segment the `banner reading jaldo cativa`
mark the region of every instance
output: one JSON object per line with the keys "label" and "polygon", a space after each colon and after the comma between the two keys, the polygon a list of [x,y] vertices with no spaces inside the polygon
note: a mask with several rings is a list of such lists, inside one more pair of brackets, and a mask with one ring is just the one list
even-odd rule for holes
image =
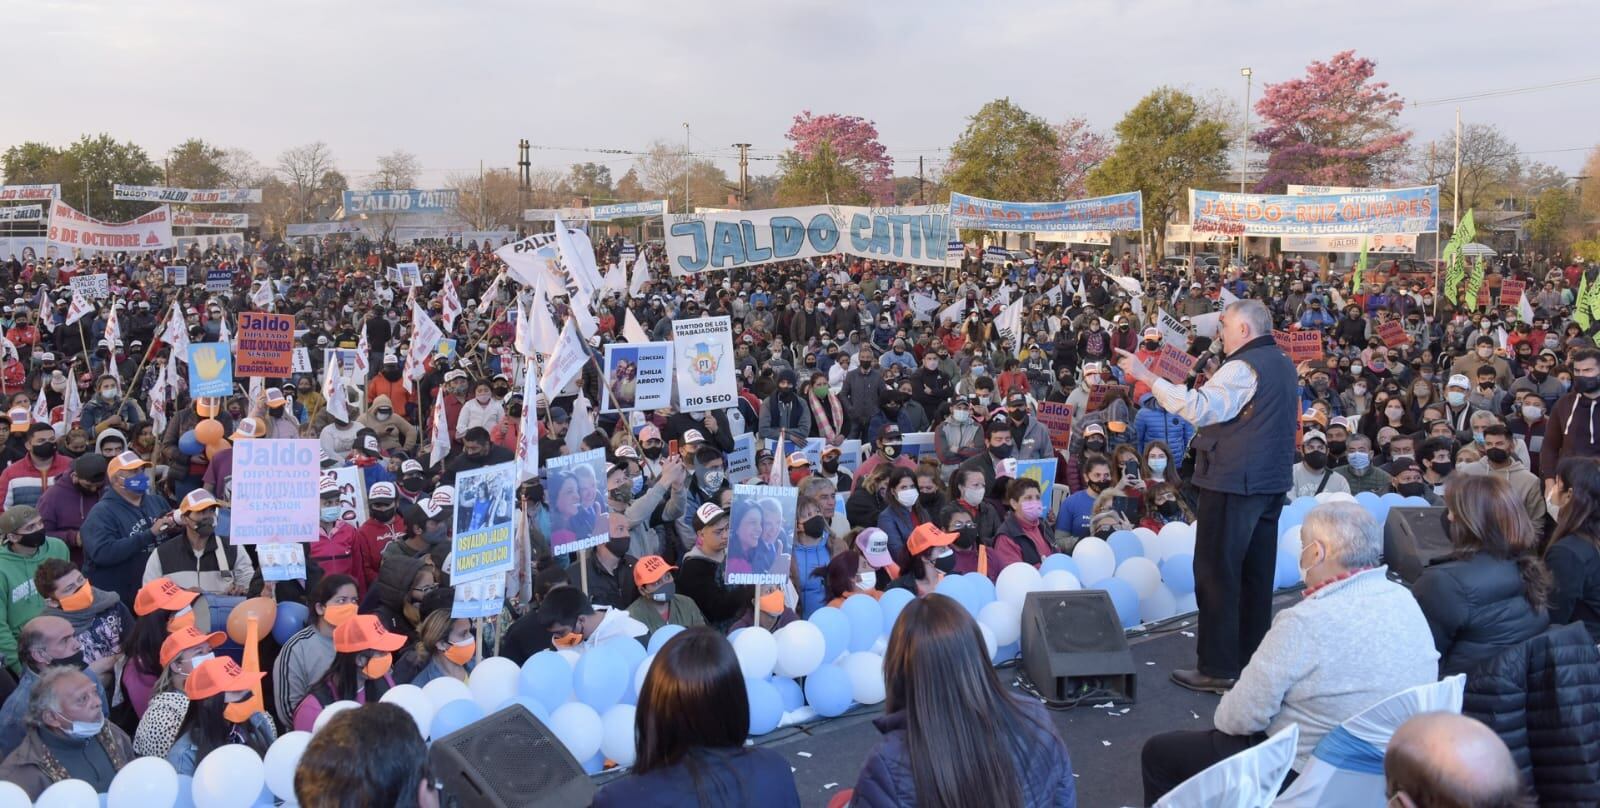
{"label": "banner reading jaldo cativa", "polygon": [[925,266],[943,266],[947,260],[949,242],[958,235],[950,226],[947,205],[900,207],[813,206],[756,211],[726,211],[722,212],[666,215],[666,247],[673,274],[682,276],[715,269],[729,269],[840,253]]}
{"label": "banner reading jaldo cativa", "polygon": [[344,216],[354,216],[359,214],[410,213],[443,213],[453,211],[458,203],[459,195],[456,190],[448,189],[420,190],[416,189],[386,190],[343,191]]}
{"label": "banner reading jaldo cativa", "polygon": [[1071,201],[1034,203],[997,201],[955,193],[951,197],[950,209],[951,225],[958,228],[1014,232],[1044,231],[1065,232],[1118,231],[1143,230],[1142,191]]}
{"label": "banner reading jaldo cativa", "polygon": [[1364,234],[1423,233],[1438,232],[1438,186],[1429,186],[1344,194],[1303,195],[1299,196],[1243,194],[1190,189],[1190,202],[1193,232],[1254,236],[1316,236]]}

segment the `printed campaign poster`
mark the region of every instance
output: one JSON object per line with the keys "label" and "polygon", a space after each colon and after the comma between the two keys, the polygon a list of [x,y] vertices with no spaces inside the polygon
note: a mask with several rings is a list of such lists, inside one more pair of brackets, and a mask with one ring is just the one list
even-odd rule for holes
{"label": "printed campaign poster", "polygon": [[670,407],[673,375],[673,358],[672,343],[666,342],[635,343],[610,343],[605,346],[605,375],[608,383],[602,386],[602,413],[637,410],[653,410]]}
{"label": "printed campaign poster", "polygon": [[284,581],[305,579],[307,575],[304,545],[298,543],[258,544],[257,553],[260,560],[263,581]]}
{"label": "printed campaign poster", "polygon": [[188,267],[183,265],[172,265],[164,268],[165,282],[170,285],[181,286],[186,286],[188,283]]}
{"label": "printed campaign poster", "polygon": [[747,432],[734,437],[734,450],[726,455],[727,467],[727,477],[730,482],[737,484],[745,482],[756,476],[755,457],[755,434]]}
{"label": "printed campaign poster", "polygon": [[515,539],[515,493],[518,481],[516,461],[460,472],[455,482],[454,525],[452,542],[453,582],[468,581],[510,571],[513,566]]}
{"label": "printed campaign poster", "polygon": [[1057,473],[1058,459],[1053,457],[1045,459],[1016,460],[1017,479],[1031,479],[1039,484],[1046,513],[1053,514],[1059,504],[1054,501],[1054,486]]}
{"label": "printed campaign poster", "polygon": [[451,613],[452,618],[473,619],[495,617],[501,612],[504,601],[505,575],[489,575],[460,583],[453,578],[454,597]]}
{"label": "printed campaign poster", "polygon": [[295,317],[290,315],[245,311],[238,314],[238,330],[234,340],[235,355],[235,373],[240,376],[281,378],[289,376],[293,368]]}
{"label": "printed campaign poster", "polygon": [[546,502],[550,511],[552,553],[559,555],[579,551],[605,542],[609,532],[607,508],[602,495],[605,473],[605,450],[595,449],[590,451],[549,458],[543,471]]}
{"label": "printed campaign poster", "polygon": [[366,498],[366,486],[361,468],[353,466],[340,466],[329,472],[339,486],[341,513],[340,521],[348,523],[353,528],[361,526],[369,517]]}
{"label": "printed campaign poster", "polygon": [[737,390],[730,320],[727,315],[673,320],[675,364],[679,410],[694,413],[726,408],[735,404]]}
{"label": "printed campaign poster", "polygon": [[226,292],[232,287],[233,279],[233,270],[227,268],[207,270],[205,287],[207,292]]}
{"label": "printed campaign poster", "polygon": [[194,397],[223,397],[233,394],[233,357],[228,343],[192,343],[189,347],[187,360],[190,394]]}
{"label": "printed campaign poster", "polygon": [[231,535],[232,544],[269,544],[310,543],[318,538],[319,517],[320,443],[313,439],[247,439],[236,442],[233,452]]}
{"label": "printed campaign poster", "polygon": [[734,485],[726,568],[726,582],[731,585],[746,585],[757,584],[780,585],[787,581],[791,563],[797,488],[759,485]]}
{"label": "printed campaign poster", "polygon": [[399,263],[396,268],[398,278],[401,286],[409,288],[414,287],[419,287],[422,283],[420,269],[418,263]]}
{"label": "printed campaign poster", "polygon": [[110,290],[108,276],[104,274],[76,275],[69,280],[69,285],[74,294],[80,295],[86,298],[97,300],[104,299],[110,296]]}

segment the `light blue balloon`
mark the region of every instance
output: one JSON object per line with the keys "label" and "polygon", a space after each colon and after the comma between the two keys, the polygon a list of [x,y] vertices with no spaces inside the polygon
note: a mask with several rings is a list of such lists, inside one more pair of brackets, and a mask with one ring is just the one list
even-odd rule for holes
{"label": "light blue balloon", "polygon": [[1391,506],[1400,503],[1404,501],[1404,497],[1398,493],[1391,491],[1384,494],[1379,497],[1380,501]]}
{"label": "light blue balloon", "polygon": [[[261,792],[254,803],[252,804],[252,808],[274,808],[277,804],[277,798],[268,786],[264,784]],[[108,795],[101,795],[103,803],[107,796]]]}
{"label": "light blue balloon", "polygon": [[1289,531],[1293,527],[1301,526],[1303,519],[1303,514],[1290,514],[1286,509],[1280,516],[1277,527],[1278,538],[1280,538]]}
{"label": "light blue balloon", "polygon": [[574,671],[574,689],[579,700],[603,714],[607,710],[616,705],[631,681],[625,658],[622,653],[608,643],[591,649],[580,657]]}
{"label": "light blue balloon", "polygon": [[976,572],[970,572],[962,576],[968,583],[968,587],[976,599],[977,606],[980,610],[984,606],[997,600],[997,592],[994,583],[984,574]]}
{"label": "light blue balloon", "polygon": [[1098,586],[1105,591],[1111,597],[1121,623],[1124,628],[1130,628],[1138,625],[1140,621],[1139,599],[1137,592],[1130,583],[1122,579],[1113,577],[1100,582]]}
{"label": "light blue balloon", "polygon": [[1008,661],[1020,656],[1020,642],[1012,642],[1014,643],[999,647],[994,661],[998,663]]}
{"label": "light blue balloon", "polygon": [[825,666],[834,661],[841,655],[850,650],[851,632],[850,622],[838,607],[825,606],[813,612],[808,621],[814,624],[823,634],[825,642],[824,662]]}
{"label": "light blue balloon", "polygon": [[766,680],[777,690],[781,698],[784,712],[788,712],[804,706],[805,702],[804,692],[798,683],[792,679],[773,675]]}
{"label": "light blue balloon", "polygon": [[850,635],[848,647],[850,651],[868,651],[882,634],[883,622],[882,612],[876,599],[864,594],[858,594],[847,598],[840,608],[849,625]]}
{"label": "light blue balloon", "polygon": [[1274,579],[1274,589],[1282,589],[1294,586],[1301,581],[1298,567],[1299,561],[1297,552],[1291,549],[1287,549],[1277,554]]}
{"label": "light blue balloon", "polygon": [[849,675],[840,667],[829,664],[825,664],[806,677],[804,690],[808,704],[820,715],[831,718],[843,714],[852,704],[852,688]]}
{"label": "light blue balloon", "polygon": [[1418,496],[1408,496],[1403,499],[1400,505],[1404,507],[1428,507],[1429,503],[1425,498]]}
{"label": "light blue balloon", "polygon": [[885,634],[890,634],[901,612],[915,597],[911,591],[903,588],[893,588],[884,592],[878,602],[883,615],[883,629]]}
{"label": "light blue balloon", "polygon": [[758,736],[766,734],[777,728],[784,711],[783,699],[777,688],[764,679],[746,678],[745,684],[749,706],[749,736]]}
{"label": "light blue balloon", "polygon": [[548,711],[553,711],[567,701],[573,689],[574,672],[571,665],[554,651],[545,650],[532,655],[522,666],[519,681],[519,693],[536,699],[543,704]]}
{"label": "light blue balloon", "polygon": [[592,775],[601,773],[604,769],[605,755],[601,752],[597,752],[594,756],[582,764],[586,774]]}
{"label": "light blue balloon", "polygon": [[1143,556],[1143,544],[1132,531],[1120,530],[1111,534],[1107,541],[1114,554],[1116,563],[1119,567],[1127,559]]}
{"label": "light blue balloon", "polygon": [[975,618],[977,613],[977,595],[972,589],[971,583],[962,576],[956,575],[948,575],[941,579],[936,587],[936,592],[956,601]]}
{"label": "light blue balloon", "polygon": [[549,725],[551,712],[541,701],[532,697],[519,695],[509,703],[521,705],[543,724]]}
{"label": "light blue balloon", "polygon": [[647,653],[644,645],[634,638],[626,637],[618,637],[602,643],[601,647],[607,648],[617,653],[618,657],[625,662],[627,678],[630,682],[637,667],[645,658]]}
{"label": "light blue balloon", "polygon": [[192,776],[179,774],[178,777],[179,786],[177,796],[172,808],[196,808],[193,799],[193,795]]}
{"label": "light blue balloon", "polygon": [[1075,559],[1064,553],[1055,553],[1045,557],[1038,570],[1042,576],[1054,571],[1063,570],[1070,573],[1077,579],[1081,581],[1082,577],[1080,568]]}
{"label": "light blue balloon", "polygon": [[1193,592],[1195,587],[1194,560],[1191,554],[1179,553],[1164,559],[1159,565],[1162,580],[1177,597]]}
{"label": "light blue balloon", "polygon": [[1369,491],[1364,491],[1355,495],[1356,502],[1364,508],[1368,507],[1379,502],[1380,500],[1378,495]]}
{"label": "light blue balloon", "polygon": [[658,629],[651,635],[647,648],[647,655],[652,655],[658,653],[662,646],[671,638],[684,631],[685,627],[678,625],[667,625]]}
{"label": "light blue balloon", "polygon": [[[109,797],[108,793],[97,794],[100,808],[107,808]],[[269,801],[267,805],[272,807],[273,803]]]}
{"label": "light blue balloon", "polygon": [[457,699],[442,706],[435,712],[430,727],[430,737],[436,740],[467,726],[484,717],[483,709],[471,699]]}

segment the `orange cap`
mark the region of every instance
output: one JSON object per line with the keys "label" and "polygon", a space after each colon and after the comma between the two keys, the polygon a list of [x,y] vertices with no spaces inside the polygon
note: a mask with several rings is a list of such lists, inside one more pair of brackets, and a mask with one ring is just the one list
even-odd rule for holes
{"label": "orange cap", "polygon": [[126,450],[111,460],[108,467],[108,475],[114,475],[126,470],[139,468],[150,465],[133,450]]}
{"label": "orange cap", "polygon": [[250,690],[266,676],[265,672],[246,672],[233,659],[226,657],[216,657],[201,664],[188,678],[185,684],[185,692],[191,701],[197,701],[220,693],[245,691]]}
{"label": "orange cap", "polygon": [[930,548],[950,545],[957,538],[957,534],[945,532],[938,529],[934,523],[924,523],[913,530],[907,541],[907,548],[911,555],[919,555]]}
{"label": "orange cap", "polygon": [[336,651],[342,653],[352,653],[367,650],[375,650],[393,653],[405,645],[406,641],[404,635],[391,632],[384,627],[378,617],[371,615],[357,615],[334,629],[334,643]]}
{"label": "orange cap", "polygon": [[167,665],[183,651],[208,642],[212,648],[218,647],[226,640],[226,635],[220,631],[207,634],[190,625],[169,634],[162,644],[160,651],[160,661],[163,666]]}
{"label": "orange cap", "polygon": [[655,583],[666,573],[677,569],[677,567],[669,564],[659,555],[651,555],[638,559],[633,570],[635,585],[643,586]]}
{"label": "orange cap", "polygon": [[219,398],[213,397],[203,397],[195,400],[195,412],[202,418],[213,418],[217,416],[220,410],[221,403]]}
{"label": "orange cap", "polygon": [[158,609],[175,611],[191,604],[199,594],[182,588],[168,577],[161,577],[152,580],[143,586],[136,594],[134,610],[137,615],[144,616],[152,613]]}

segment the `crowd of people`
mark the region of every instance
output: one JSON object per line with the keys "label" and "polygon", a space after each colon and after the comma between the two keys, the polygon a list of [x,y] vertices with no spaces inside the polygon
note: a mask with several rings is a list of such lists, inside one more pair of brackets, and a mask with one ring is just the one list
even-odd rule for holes
{"label": "crowd of people", "polygon": [[[942,270],[839,256],[674,278],[657,249],[596,236],[596,262],[625,269],[624,250],[648,250],[651,277],[588,302],[551,289],[553,323],[592,305],[594,352],[635,324],[652,340],[671,340],[674,319],[728,315],[740,395],[730,408],[596,412],[607,377],[595,360],[556,394],[525,401],[515,316],[528,297],[487,244],[399,245],[338,236],[175,256],[124,255],[0,265],[11,294],[0,312],[1,429],[0,598],[0,775],[35,796],[53,781],[81,778],[101,790],[135,756],[165,756],[182,775],[226,743],[266,750],[281,732],[312,729],[333,701],[365,704],[325,722],[295,780],[302,806],[342,804],[329,794],[369,793],[367,804],[435,804],[422,741],[379,699],[395,685],[469,676],[480,658],[582,648],[612,620],[636,622],[640,643],[667,625],[689,628],[665,645],[638,699],[638,763],[600,793],[596,804],[799,804],[790,770],[774,752],[745,747],[744,686],[726,633],[751,625],[775,630],[858,594],[912,593],[885,649],[883,738],[862,764],[857,805],[1075,805],[1074,773],[1050,713],[1001,683],[970,615],[936,592],[942,576],[1033,564],[1121,530],[1197,522],[1198,668],[1173,674],[1178,686],[1222,694],[1212,730],[1151,737],[1142,757],[1146,801],[1290,723],[1301,726],[1296,770],[1329,731],[1387,695],[1459,672],[1473,678],[1562,625],[1582,623],[1590,651],[1558,658],[1600,689],[1600,425],[1600,363],[1586,290],[1600,281],[1580,259],[1513,255],[1488,267],[1487,306],[1455,305],[1431,278],[1368,271],[1360,287],[1320,262],[1274,256],[1214,267],[1060,250],[997,265],[970,258]],[[1390,776],[1401,804],[1509,805],[1534,789],[1546,803],[1600,789],[1600,725],[1567,703],[1511,742],[1518,765],[1501,766],[1494,734],[1431,718],[1406,736],[1404,772]],[[603,449],[605,475],[531,476],[517,488],[518,539],[500,610],[481,625],[453,615],[450,553],[460,473],[515,460],[535,431],[540,458]],[[312,437],[321,446],[320,528],[297,577],[270,579],[256,546],[229,542],[234,440]],[[1402,586],[1382,563],[1382,527],[1353,503],[1319,505],[1300,531],[1304,599],[1273,616],[1270,585],[1284,503],[1336,493],[1399,494],[1442,506],[1451,553]],[[190,397],[174,343],[228,341],[243,311],[294,313],[306,366],[223,397]],[[731,454],[742,434],[758,436],[753,476],[798,489],[783,584],[728,585],[729,539],[759,541],[767,508],[735,527]],[[261,669],[245,670],[226,615],[254,596],[305,607],[304,628],[260,641]],[[408,358],[414,310],[426,313],[453,343],[417,368]],[[106,275],[111,295],[71,322],[73,276]],[[233,271],[228,290],[172,284],[167,263]],[[1581,760],[1556,773],[1527,764],[1529,744],[1569,745]],[[1321,351],[1290,364],[1273,334],[1311,331]],[[1426,790],[1480,788],[1508,801],[1429,803]],[[579,557],[551,547],[604,528],[607,540]],[[1055,480],[1018,475],[1017,461],[1058,459]],[[384,270],[409,261],[421,266],[421,287],[407,288]],[[366,369],[353,384],[325,384],[329,362]],[[1168,346],[1193,362],[1176,378],[1159,375]],[[358,480],[364,514],[348,508],[344,468]],[[1004,328],[996,315],[1020,296],[1020,328]],[[1071,427],[1041,416],[1041,404],[1066,405]],[[1465,765],[1479,780],[1440,776]]]}

